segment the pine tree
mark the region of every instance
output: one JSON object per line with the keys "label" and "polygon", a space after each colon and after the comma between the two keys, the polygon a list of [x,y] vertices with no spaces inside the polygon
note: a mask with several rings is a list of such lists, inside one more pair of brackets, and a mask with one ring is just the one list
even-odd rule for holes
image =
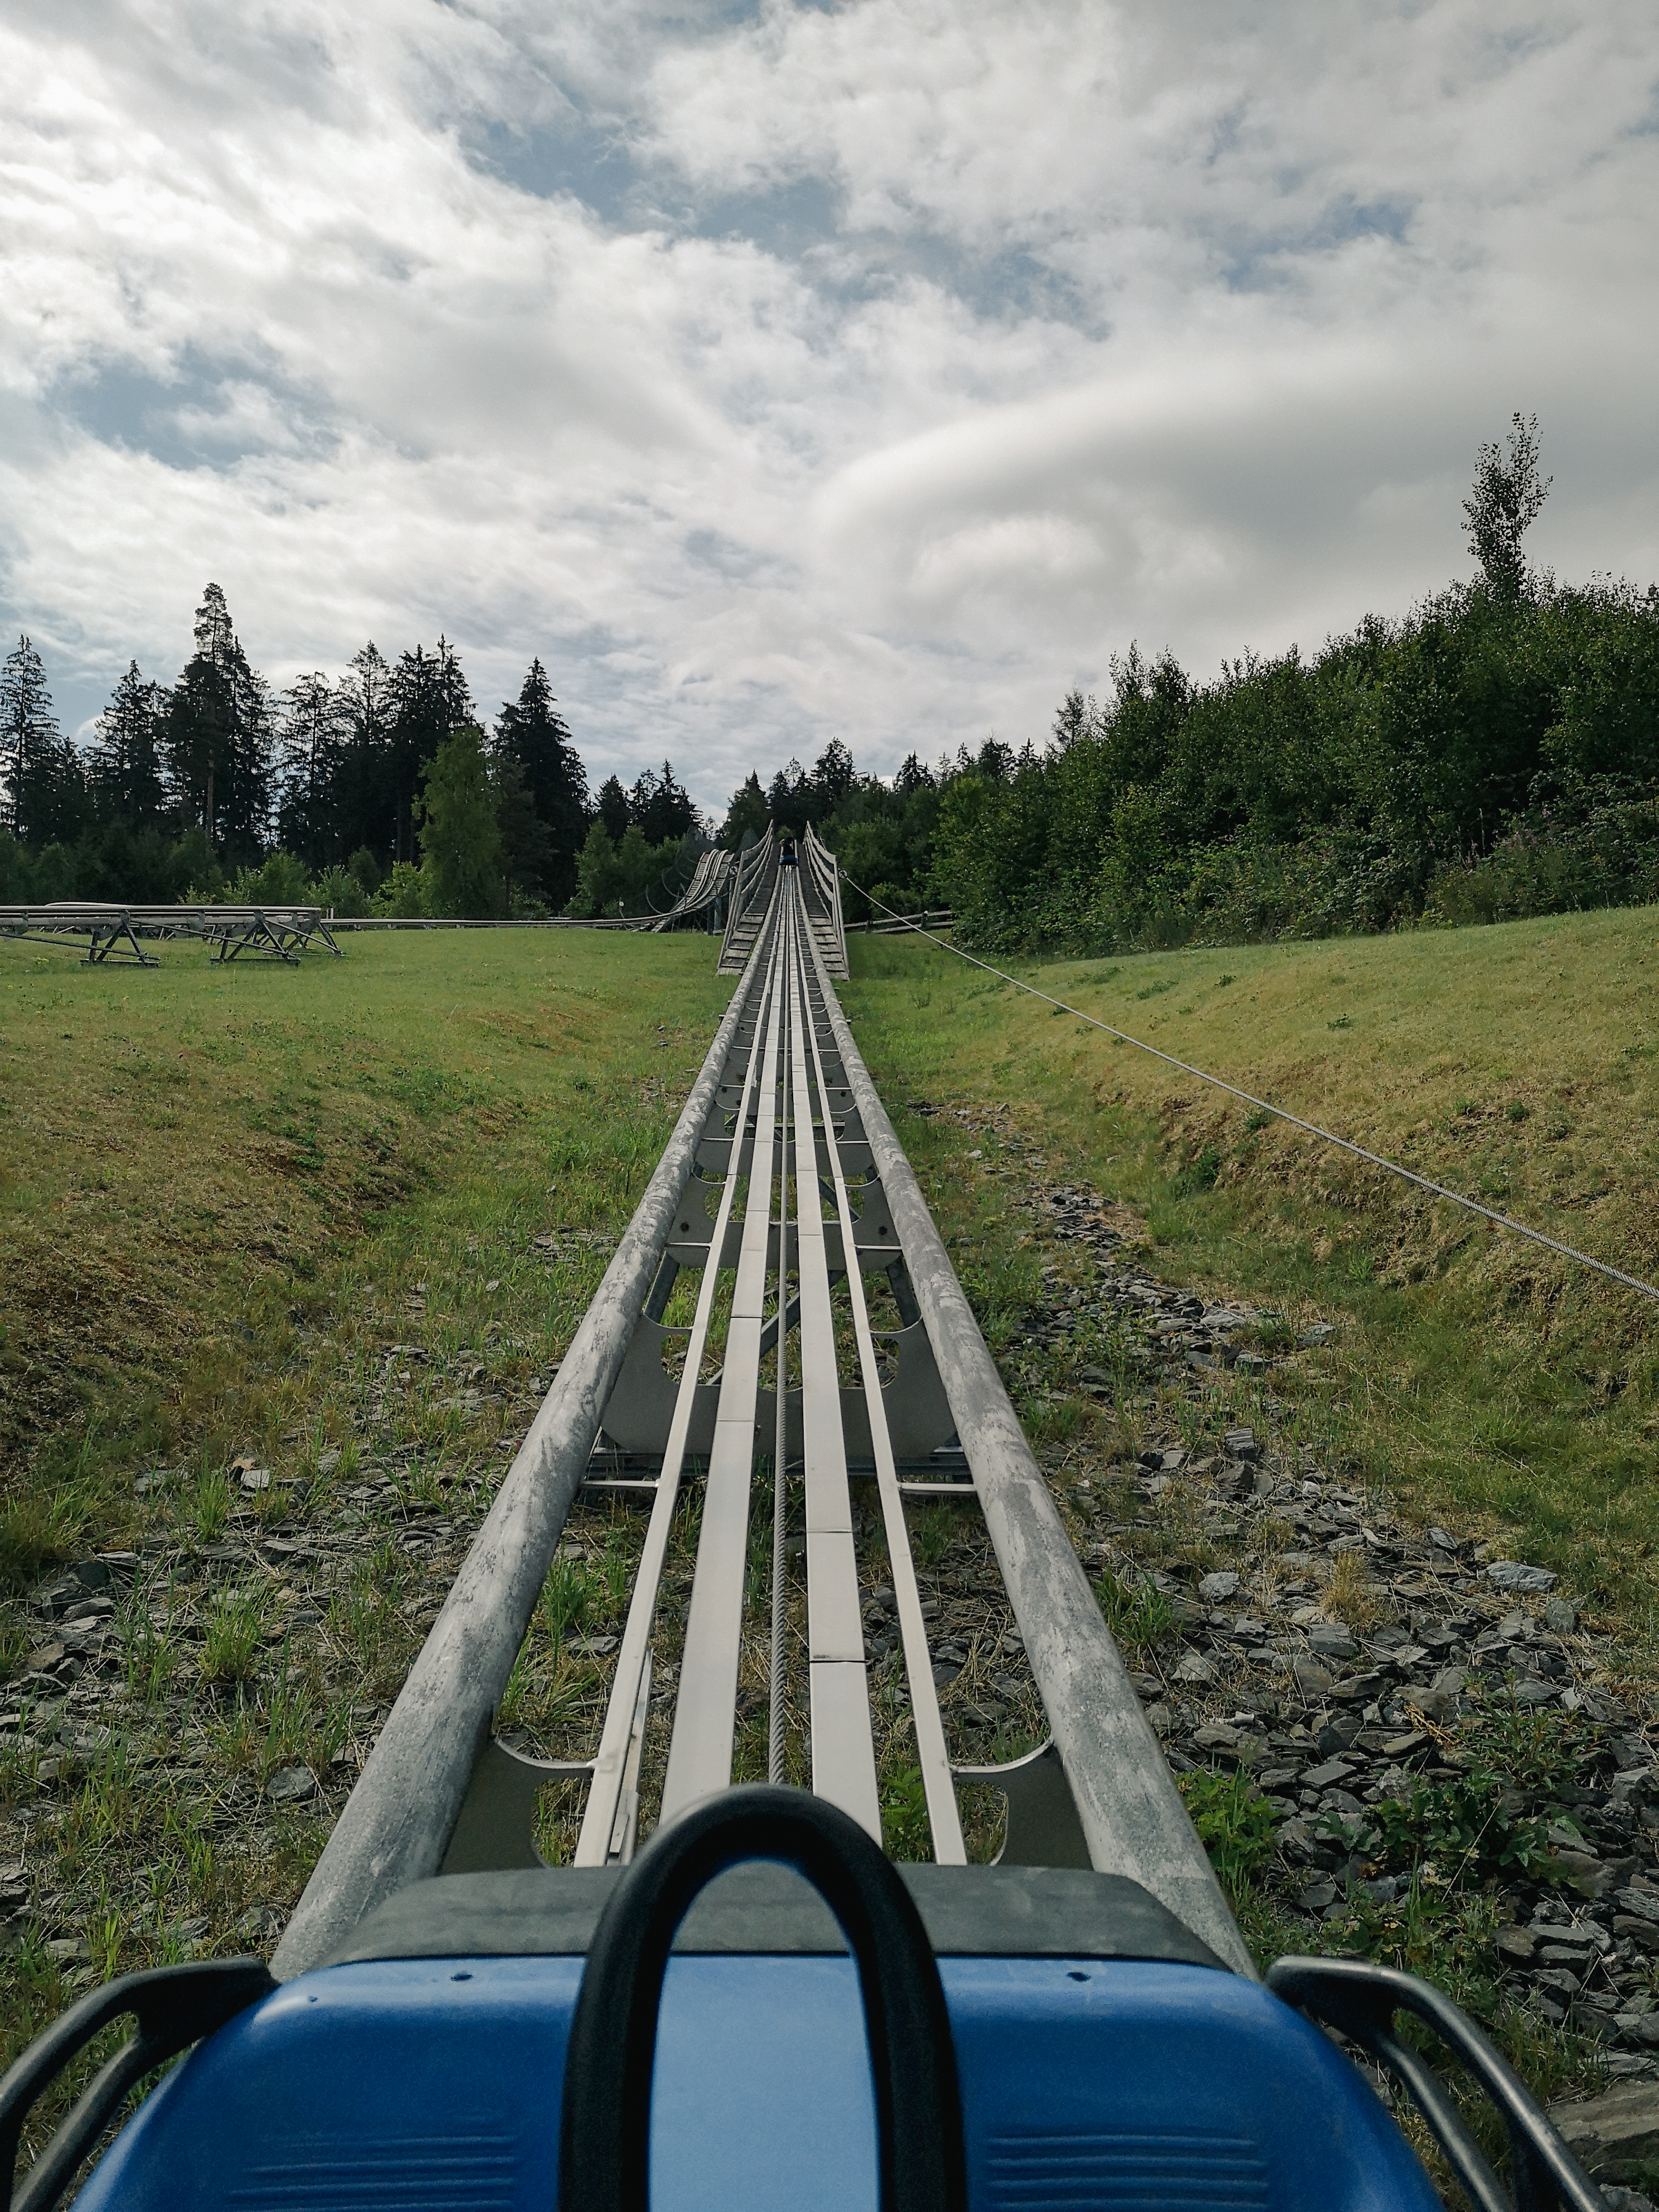
{"label": "pine tree", "polygon": [[606,833],[613,845],[620,845],[632,818],[629,796],[613,774],[605,781],[597,795],[597,811]]}
{"label": "pine tree", "polygon": [[547,832],[540,886],[555,906],[562,906],[576,887],[577,860],[584,842],[591,811],[585,769],[554,698],[545,671],[538,659],[533,659],[516,702],[504,702],[496,723],[496,750],[516,762],[530,793],[533,808]]}
{"label": "pine tree", "polygon": [[390,684],[392,712],[387,757],[393,814],[392,851],[393,861],[412,859],[416,795],[423,771],[456,729],[471,724],[472,710],[470,693],[455,651],[441,635],[435,653],[428,655],[419,645],[400,655]]}
{"label": "pine tree", "polygon": [[[532,790],[519,759],[512,753],[497,748],[490,761],[490,785],[507,890],[528,897],[546,896],[548,884],[555,873],[555,858],[550,831],[536,810]],[[575,870],[574,855],[569,868],[571,890],[574,889]]]}
{"label": "pine tree", "polygon": [[799,760],[792,757],[786,767],[777,771],[766,794],[769,817],[790,835],[800,833],[810,813],[808,778]]}
{"label": "pine tree", "polygon": [[699,824],[696,811],[689,793],[677,781],[670,762],[664,760],[660,775],[647,769],[637,780],[629,797],[629,820],[639,826],[647,845],[654,848],[671,839],[678,840]]}
{"label": "pine tree", "polygon": [[392,670],[372,640],[357,653],[336,695],[342,719],[342,753],[335,784],[331,825],[336,849],[355,854],[367,850],[380,868],[390,862],[393,846],[395,808],[391,793],[390,756],[396,703]]}
{"label": "pine tree", "polygon": [[171,695],[164,744],[172,799],[186,823],[201,828],[211,846],[253,858],[264,845],[270,809],[275,730],[268,684],[250,665],[237,640],[222,588],[210,582],[194,621],[195,652]]}
{"label": "pine tree", "polygon": [[857,775],[851,750],[841,739],[832,739],[818,759],[810,781],[809,806],[814,820],[823,821],[832,815],[838,803],[856,787]]}
{"label": "pine tree", "polygon": [[88,781],[96,811],[101,817],[139,830],[159,825],[167,809],[161,747],[169,702],[162,686],[143,678],[135,659],[116,685],[109,705],[99,718],[88,767]]}
{"label": "pine tree", "polygon": [[742,846],[745,835],[757,839],[764,835],[769,819],[766,798],[757,773],[753,769],[732,798],[720,835],[720,842],[735,850]]}
{"label": "pine tree", "polygon": [[304,859],[313,872],[343,858],[348,848],[341,842],[336,818],[338,781],[346,749],[347,708],[343,685],[338,692],[319,671],[299,678],[285,694],[281,741],[280,842],[283,848]]}
{"label": "pine tree", "polygon": [[78,827],[82,786],[78,757],[60,735],[40,655],[26,634],[0,666],[0,822],[22,842],[39,845],[74,835]]}

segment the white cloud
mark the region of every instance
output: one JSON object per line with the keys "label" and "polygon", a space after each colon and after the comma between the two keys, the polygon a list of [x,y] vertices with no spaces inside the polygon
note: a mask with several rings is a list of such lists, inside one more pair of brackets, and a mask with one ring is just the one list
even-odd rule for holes
{"label": "white cloud", "polygon": [[250,651],[276,677],[448,631],[489,708],[541,653],[599,774],[671,754],[702,798],[840,732],[871,766],[984,732],[1038,736],[1072,682],[1096,688],[1133,635],[1211,670],[1224,653],[1313,644],[1371,607],[1394,611],[1466,564],[1457,523],[1475,442],[1535,406],[1557,482],[1534,549],[1564,574],[1659,568],[1652,416],[1658,33],[1646,5],[1266,7],[896,0],[692,16],[669,6],[314,1],[226,11],[198,0],[35,0],[0,33],[0,586],[5,618],[37,635],[71,711],[89,712],[131,653],[163,673],[182,658],[202,581],[223,582]]}

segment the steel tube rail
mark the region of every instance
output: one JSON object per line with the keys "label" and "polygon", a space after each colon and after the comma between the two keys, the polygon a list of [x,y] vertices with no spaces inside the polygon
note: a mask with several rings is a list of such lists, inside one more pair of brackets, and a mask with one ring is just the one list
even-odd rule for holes
{"label": "steel tube rail", "polygon": [[1231,1966],[1253,1978],[1255,1970],[1032,1454],[901,1145],[872,1081],[809,931],[819,982],[846,1075],[877,1169],[1005,1583],[1096,1869],[1129,1876],[1156,1896]]}
{"label": "steel tube rail", "polygon": [[[784,918],[788,934],[791,1052],[787,1079],[793,1091],[796,1134],[797,1263],[799,1284],[812,1786],[815,1793],[837,1804],[879,1842],[882,1826],[868,1692],[854,1531],[842,1413],[818,1151],[834,1141],[824,1100],[821,1137],[815,1125],[804,1031],[811,1017],[803,1003],[806,945],[813,938],[796,869],[785,882]],[[848,1278],[857,1272],[857,1255],[848,1245],[842,1253]]]}
{"label": "steel tube rail", "polygon": [[[648,1657],[648,1644],[683,1471],[699,1374],[707,1344],[719,1275],[712,1263],[704,1267],[674,1413],[607,1705],[605,1719],[574,1861],[576,1865],[604,1865],[615,1851],[617,1822],[632,1731],[632,1717]],[[734,1162],[739,1156],[756,1092],[761,1061],[757,1026],[735,1121]],[[711,1253],[723,1249],[739,1178],[734,1165],[725,1176],[711,1241]]]}
{"label": "steel tube rail", "polygon": [[[769,963],[772,983],[764,1041],[757,1034],[751,1053],[762,1060],[750,1167],[716,1416],[661,1805],[662,1824],[731,1781],[747,1553],[749,1511],[777,1145],[778,1091],[787,955],[783,929],[776,924]],[[720,1255],[711,1248],[707,1272],[714,1273]],[[738,1157],[735,1152],[727,1180],[735,1178]]]}
{"label": "steel tube rail", "polygon": [[[905,1518],[902,1498],[881,1389],[881,1381],[860,1268],[851,1265],[847,1278],[904,1658],[911,1690],[911,1711],[935,1857],[939,1863],[966,1863],[966,1851]],[[830,1115],[817,1016],[828,1012],[823,993],[813,994],[809,981],[809,1030],[814,1073],[821,1108],[844,1254],[855,1253],[855,1233],[845,1173]]]}
{"label": "steel tube rail", "polygon": [[609,1397],[674,1224],[675,1215],[762,961],[757,944],[661,1158],[545,1399],[388,1717],[272,1960],[272,1972],[286,1980],[325,1960],[374,1905],[404,1884],[439,1872],[482,1743],[506,1685],[571,1504],[584,1478]]}

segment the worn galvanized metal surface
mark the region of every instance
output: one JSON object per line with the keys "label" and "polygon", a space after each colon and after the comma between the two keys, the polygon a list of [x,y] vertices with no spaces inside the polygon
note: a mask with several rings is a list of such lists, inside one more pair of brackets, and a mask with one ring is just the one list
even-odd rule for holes
{"label": "worn galvanized metal surface", "polygon": [[1144,1885],[1238,1972],[1254,1973],[1252,1962],[1056,1510],[915,1179],[842,1011],[824,980],[825,997],[844,1068],[904,1250],[907,1266],[1006,1584],[1097,1869],[1129,1876]]}
{"label": "worn galvanized metal surface", "polygon": [[392,1711],[273,1959],[273,1972],[285,1979],[327,1958],[368,1911],[404,1883],[439,1871],[471,1778],[574,1498],[586,1470],[608,1399],[665,1247],[759,963],[757,957],[744,975],[672,1137],[533,1425]]}

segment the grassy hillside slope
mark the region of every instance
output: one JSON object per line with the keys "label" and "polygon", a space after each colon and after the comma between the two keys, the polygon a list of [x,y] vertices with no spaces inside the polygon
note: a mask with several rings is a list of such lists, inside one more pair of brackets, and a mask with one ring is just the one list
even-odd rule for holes
{"label": "grassy hillside slope", "polygon": [[[1063,1165],[1145,1217],[1160,1274],[1224,1290],[1278,1311],[1287,1330],[1316,1316],[1346,1322],[1334,1345],[1274,1370],[1284,1413],[1428,1520],[1455,1510],[1609,1601],[1638,1642],[1650,1637],[1659,1514],[1655,1305],[1286,1127],[921,942],[855,939],[846,1004],[885,1097],[1010,1105],[1014,1121],[1047,1142],[1050,1173]],[[1659,956],[1651,911],[1557,917],[1481,929],[1021,966],[1021,975],[1092,1015],[1650,1280],[1659,1280]],[[994,1266],[1000,1197],[996,1139],[901,1113],[901,1133],[974,1265]]]}
{"label": "grassy hillside slope", "polygon": [[0,1567],[15,1578],[87,1528],[107,1542],[118,1529],[121,1477],[157,1458],[187,1458],[208,1472],[241,1452],[284,1468],[349,1433],[343,1409],[387,1316],[441,1352],[489,1337],[501,1382],[522,1384],[563,1348],[602,1270],[602,1257],[562,1273],[553,1303],[529,1236],[550,1224],[617,1233],[632,1212],[729,995],[707,939],[526,932],[352,938],[344,959],[310,957],[301,969],[208,963],[198,947],[167,946],[159,971],[78,966],[72,951],[0,945]]}

